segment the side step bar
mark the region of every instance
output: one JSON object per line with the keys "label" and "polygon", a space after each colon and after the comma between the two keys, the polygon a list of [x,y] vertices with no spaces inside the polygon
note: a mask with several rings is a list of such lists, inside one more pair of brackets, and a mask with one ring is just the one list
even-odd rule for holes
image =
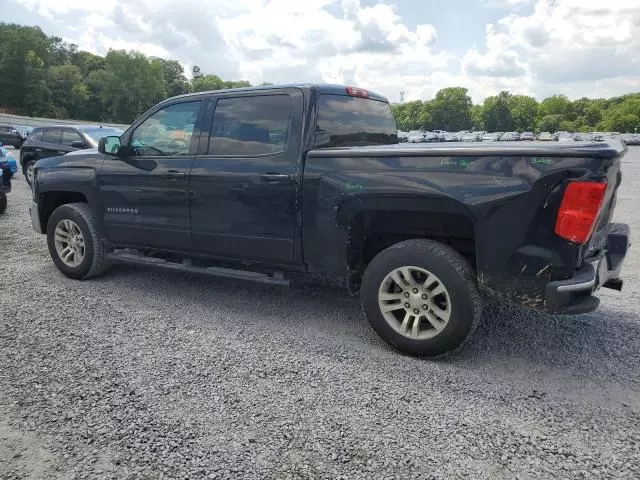
{"label": "side step bar", "polygon": [[271,275],[255,272],[219,267],[207,267],[195,266],[191,264],[191,259],[187,258],[181,263],[172,262],[162,259],[149,257],[127,253],[116,253],[108,255],[108,259],[115,263],[122,263],[136,265],[155,266],[185,272],[198,273],[221,277],[245,280],[261,283],[284,286],[290,286],[290,280],[284,278],[283,272],[275,272]]}

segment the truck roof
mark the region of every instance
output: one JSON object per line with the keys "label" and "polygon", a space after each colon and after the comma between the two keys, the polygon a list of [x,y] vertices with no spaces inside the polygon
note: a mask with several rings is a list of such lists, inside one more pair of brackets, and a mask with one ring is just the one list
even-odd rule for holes
{"label": "truck roof", "polygon": [[513,156],[547,156],[580,157],[614,158],[624,153],[627,149],[626,144],[619,140],[610,140],[605,142],[575,142],[567,143],[545,142],[466,142],[442,144],[435,143],[382,145],[370,146],[343,147],[316,149],[309,152],[310,156],[336,157],[345,155],[354,156],[450,156],[454,155],[467,156],[492,156],[496,155]]}
{"label": "truck roof", "polygon": [[[292,84],[285,84],[262,86],[248,87],[207,91],[197,92],[182,95],[179,97],[186,97],[209,93],[247,92],[254,91],[266,91],[276,89],[289,88],[312,89],[316,89],[321,94],[331,94],[348,96],[346,89],[351,86],[346,85],[332,84],[298,83]],[[368,93],[368,98],[371,99],[381,101],[388,102],[387,98],[375,92],[365,89]]]}

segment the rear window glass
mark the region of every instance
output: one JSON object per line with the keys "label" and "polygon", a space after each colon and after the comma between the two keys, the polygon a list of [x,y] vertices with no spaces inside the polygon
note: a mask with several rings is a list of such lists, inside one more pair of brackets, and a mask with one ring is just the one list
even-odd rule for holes
{"label": "rear window glass", "polygon": [[388,103],[369,99],[331,94],[322,94],[319,98],[319,105],[316,130],[315,147],[357,146],[394,144],[398,143],[396,123]]}

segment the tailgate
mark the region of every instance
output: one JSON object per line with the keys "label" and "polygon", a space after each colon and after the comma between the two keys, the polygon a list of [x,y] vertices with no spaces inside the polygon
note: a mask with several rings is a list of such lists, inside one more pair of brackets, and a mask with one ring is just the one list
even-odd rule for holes
{"label": "tailgate", "polygon": [[593,255],[606,246],[607,238],[611,228],[611,222],[617,199],[617,190],[621,183],[622,176],[621,171],[621,159],[625,152],[624,152],[612,159],[612,164],[605,170],[606,181],[608,185],[596,225],[591,237],[584,250],[583,258],[588,257]]}

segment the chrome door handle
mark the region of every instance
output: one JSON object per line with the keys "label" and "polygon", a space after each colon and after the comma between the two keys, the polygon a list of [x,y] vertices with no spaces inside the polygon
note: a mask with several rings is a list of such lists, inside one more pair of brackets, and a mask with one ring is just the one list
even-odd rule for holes
{"label": "chrome door handle", "polygon": [[261,175],[261,179],[266,182],[278,182],[287,181],[290,179],[290,175],[286,174],[266,173],[268,174],[265,174]]}
{"label": "chrome door handle", "polygon": [[174,179],[181,178],[186,176],[186,172],[181,172],[177,170],[169,170],[165,172],[164,177],[168,179]]}

